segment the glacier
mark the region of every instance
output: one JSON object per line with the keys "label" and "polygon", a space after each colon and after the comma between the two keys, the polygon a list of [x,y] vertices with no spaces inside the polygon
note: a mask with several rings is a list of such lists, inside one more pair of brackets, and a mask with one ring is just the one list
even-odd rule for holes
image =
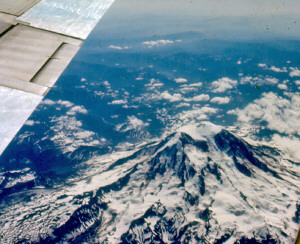
{"label": "glacier", "polygon": [[78,177],[70,177],[64,186],[57,184],[49,188],[46,181],[37,176],[29,170],[1,173],[1,188],[0,223],[4,223],[0,229],[0,235],[11,243],[292,243],[297,232],[300,218],[299,187],[297,183],[299,178],[299,163],[284,158],[279,149],[260,143],[253,145],[223,127],[206,122],[195,125],[187,125],[158,140],[151,140],[135,146],[129,150],[96,155],[85,162],[86,166]]}

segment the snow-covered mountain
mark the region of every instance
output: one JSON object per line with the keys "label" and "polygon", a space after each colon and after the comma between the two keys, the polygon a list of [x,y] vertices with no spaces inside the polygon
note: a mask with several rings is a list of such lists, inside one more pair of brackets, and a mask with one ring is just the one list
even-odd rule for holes
{"label": "snow-covered mountain", "polygon": [[67,186],[45,187],[30,169],[2,174],[1,188],[2,200],[0,207],[0,232],[3,243],[293,243],[300,221],[299,180],[299,164],[283,158],[278,150],[265,145],[249,143],[223,128],[207,123],[203,123],[197,126],[187,126],[161,140],[146,143],[126,152],[117,152],[102,156],[95,156],[85,163],[87,168],[79,177],[68,180]]}

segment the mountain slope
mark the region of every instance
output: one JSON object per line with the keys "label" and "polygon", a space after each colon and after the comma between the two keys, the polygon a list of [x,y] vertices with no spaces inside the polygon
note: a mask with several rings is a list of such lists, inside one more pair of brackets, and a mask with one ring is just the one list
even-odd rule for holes
{"label": "mountain slope", "polygon": [[[133,152],[95,157],[88,162],[91,166],[79,181],[72,181],[68,187],[63,189],[42,190],[33,193],[25,207],[18,203],[6,209],[1,209],[2,214],[1,221],[5,220],[12,228],[1,234],[8,240],[19,241],[23,243],[81,243],[85,242],[94,243],[238,243],[293,243],[299,223],[298,184],[297,165],[287,160],[282,159],[278,150],[270,147],[250,144],[226,130],[208,123],[204,123],[197,127],[185,127],[178,132],[170,135],[160,141],[142,145]],[[17,208],[29,213],[13,218],[8,217]],[[40,213],[42,206],[47,207],[47,214]]]}

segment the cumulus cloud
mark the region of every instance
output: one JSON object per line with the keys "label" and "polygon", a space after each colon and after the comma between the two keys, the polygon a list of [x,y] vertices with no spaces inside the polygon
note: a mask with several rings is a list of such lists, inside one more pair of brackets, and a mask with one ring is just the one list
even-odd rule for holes
{"label": "cumulus cloud", "polygon": [[41,104],[52,105],[54,105],[56,102],[50,99],[45,99],[41,101]]}
{"label": "cumulus cloud", "polygon": [[266,79],[265,77],[265,82],[269,84],[276,84],[280,81],[276,78],[267,77]]}
{"label": "cumulus cloud", "polygon": [[208,101],[210,99],[209,95],[205,94],[201,94],[193,97],[187,98],[183,97],[181,94],[177,93],[175,93],[172,95],[167,91],[166,91],[162,93],[158,96],[158,99],[170,100],[168,101],[172,102],[176,102],[180,101],[189,102],[193,102]]}
{"label": "cumulus cloud", "polygon": [[236,109],[235,113],[238,117],[238,121],[244,125],[254,126],[257,125],[266,124],[266,128],[270,130],[276,131],[280,133],[291,134],[295,134],[299,133],[300,129],[300,113],[298,113],[300,105],[300,98],[299,94],[294,94],[289,98],[284,98],[275,94],[272,92],[268,93],[263,93],[262,98],[256,100],[252,103],[248,105],[242,110]]}
{"label": "cumulus cloud", "polygon": [[269,68],[267,65],[268,64],[260,63],[259,62],[258,66],[267,70],[269,70],[280,73],[287,72],[288,72],[287,68],[286,67],[280,68],[273,65]]}
{"label": "cumulus cloud", "polygon": [[149,126],[149,123],[146,123],[139,119],[133,115],[131,116],[127,116],[127,121],[125,123],[121,124],[119,124],[115,127],[116,131],[125,132],[129,131],[130,130],[139,130],[145,127]]}
{"label": "cumulus cloud", "polygon": [[110,87],[110,83],[108,81],[104,81],[103,84],[108,87]]}
{"label": "cumulus cloud", "polygon": [[36,124],[40,124],[40,122],[38,121],[31,120],[27,120],[24,124],[28,126],[32,126]]}
{"label": "cumulus cloud", "polygon": [[191,98],[185,98],[184,101],[189,102],[193,101],[195,102],[204,101],[208,101],[210,98],[210,96],[206,94],[200,94],[202,95],[198,95]]}
{"label": "cumulus cloud", "polygon": [[281,136],[278,134],[276,134],[272,136],[272,141],[275,145],[280,147],[283,152],[291,159],[299,162],[300,156],[300,149],[299,151],[300,146],[300,142],[299,138],[293,136],[291,137]]}
{"label": "cumulus cloud", "polygon": [[177,83],[186,83],[187,81],[187,79],[183,78],[177,78],[173,80]]}
{"label": "cumulus cloud", "polygon": [[188,85],[191,87],[200,87],[204,84],[201,82],[197,82],[199,83],[194,83]]}
{"label": "cumulus cloud", "polygon": [[127,100],[119,99],[120,100],[115,100],[111,102],[107,103],[110,105],[114,105],[125,104],[127,103]]}
{"label": "cumulus cloud", "polygon": [[141,44],[146,45],[150,48],[154,46],[159,46],[169,44],[173,44],[175,42],[181,42],[181,40],[174,40],[176,41],[170,40],[158,40],[154,41],[146,41]]}
{"label": "cumulus cloud", "polygon": [[170,102],[174,102],[181,101],[183,98],[181,94],[177,93],[176,93],[172,95],[168,92],[166,91],[162,93],[161,93],[159,97],[160,99],[169,100]]}
{"label": "cumulus cloud", "polygon": [[266,68],[267,66],[267,65],[263,63],[259,63],[258,66],[259,67]]}
{"label": "cumulus cloud", "polygon": [[240,84],[246,84],[248,83],[252,85],[260,84],[260,85],[264,84],[273,85],[277,84],[280,81],[276,78],[272,77],[259,77],[245,76],[240,79]]}
{"label": "cumulus cloud", "polygon": [[146,89],[150,90],[154,90],[156,88],[164,86],[164,84],[157,79],[152,79],[154,78],[150,79],[150,83],[146,84],[145,83],[145,87],[149,87]]}
{"label": "cumulus cloud", "polygon": [[220,93],[225,91],[229,89],[231,89],[237,85],[237,81],[235,80],[233,80],[227,77],[222,77],[224,78],[219,79],[216,81],[212,82],[212,92],[216,93]]}
{"label": "cumulus cloud", "polygon": [[287,90],[288,89],[286,84],[278,84],[278,86],[277,87],[282,90]]}
{"label": "cumulus cloud", "polygon": [[204,106],[204,107],[194,109],[182,112],[177,116],[178,118],[183,124],[188,123],[193,121],[206,120],[210,117],[208,116],[218,112],[218,109],[209,107],[208,106]]}
{"label": "cumulus cloud", "polygon": [[188,107],[191,105],[188,103],[181,103],[176,106],[177,108],[184,107]]}
{"label": "cumulus cloud", "polygon": [[119,50],[128,49],[130,48],[127,46],[124,47],[111,45],[107,48]]}
{"label": "cumulus cloud", "polygon": [[281,68],[283,69],[273,66],[271,66],[269,70],[271,70],[275,72],[288,72],[286,67]]}
{"label": "cumulus cloud", "polygon": [[202,82],[197,82],[199,83],[185,84],[180,85],[180,92],[185,93],[183,94],[190,92],[195,92],[199,90],[197,89],[203,85]]}
{"label": "cumulus cloud", "polygon": [[230,98],[228,97],[215,97],[210,100],[211,103],[224,104],[228,104],[230,102]]}
{"label": "cumulus cloud", "polygon": [[291,67],[290,70],[291,70],[289,74],[290,76],[291,77],[296,77],[300,76],[300,70],[297,68],[295,68]]}
{"label": "cumulus cloud", "polygon": [[185,86],[179,89],[180,92],[185,94],[190,92],[194,92],[198,91],[198,88],[197,87],[193,87]]}
{"label": "cumulus cloud", "polygon": [[71,108],[67,113],[69,115],[75,115],[79,113],[83,114],[87,114],[87,110],[82,106],[75,106]]}
{"label": "cumulus cloud", "polygon": [[257,77],[247,76],[243,77],[242,77],[240,81],[241,84],[245,84],[249,83],[253,85],[254,84],[260,81],[261,81],[261,79]]}

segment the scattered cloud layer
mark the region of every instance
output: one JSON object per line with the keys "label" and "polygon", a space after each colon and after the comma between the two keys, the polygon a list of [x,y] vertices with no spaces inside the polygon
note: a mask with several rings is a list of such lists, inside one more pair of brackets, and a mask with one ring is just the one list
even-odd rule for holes
{"label": "scattered cloud layer", "polygon": [[288,72],[286,67],[280,68],[273,66],[271,66],[270,69],[271,70],[275,72],[279,72],[280,73],[284,72]]}
{"label": "scattered cloud layer", "polygon": [[149,126],[149,123],[146,123],[139,119],[133,115],[131,116],[127,116],[127,121],[125,122],[126,123],[118,124],[115,128],[116,131],[125,132],[132,130],[140,130],[144,128],[145,127]]}
{"label": "scattered cloud layer", "polygon": [[213,81],[212,84],[212,92],[217,93],[221,93],[229,89],[231,89],[236,86],[237,86],[237,81],[235,80],[233,80],[227,77],[224,77],[217,80],[218,81]]}
{"label": "scattered cloud layer", "polygon": [[181,40],[174,40],[176,41],[170,40],[158,40],[154,41],[146,41],[141,44],[148,46],[150,48],[154,47],[155,46],[160,46],[168,44],[172,44],[176,42],[181,42]]}
{"label": "scattered cloud layer", "polygon": [[201,94],[193,97],[187,98],[183,97],[182,94],[178,93],[171,94],[167,91],[164,91],[164,92],[157,96],[158,99],[167,100],[171,102],[176,102],[180,101],[189,102],[193,102],[208,101],[210,98],[210,96],[206,94]]}
{"label": "scattered cloud layer", "polygon": [[277,87],[282,90],[287,90],[288,88],[286,84],[278,84],[278,86]]}
{"label": "scattered cloud layer", "polygon": [[290,70],[290,74],[289,72],[290,77],[299,77],[300,75],[300,70],[297,68],[295,68],[291,67]]}
{"label": "scattered cloud layer", "polygon": [[110,105],[115,105],[126,104],[127,102],[127,100],[121,99],[117,99],[119,100],[114,100],[114,101],[107,103]]}
{"label": "scattered cloud layer", "polygon": [[237,115],[237,124],[238,132],[244,133],[246,137],[254,135],[254,137],[263,130],[267,129],[271,132],[270,137],[259,137],[259,140],[264,140],[273,145],[280,148],[283,153],[290,159],[298,162],[300,158],[300,140],[299,136],[300,128],[300,113],[298,112],[300,107],[300,93],[289,94],[289,97],[283,97],[271,92],[268,93],[263,93],[261,98],[248,105],[243,109],[239,109],[228,111],[228,114],[233,114]]}
{"label": "scattered cloud layer", "polygon": [[119,50],[128,49],[130,48],[127,46],[122,47],[120,46],[111,45],[107,48]]}
{"label": "scattered cloud layer", "polygon": [[173,80],[177,83],[186,83],[187,81],[187,79],[183,78],[177,78]]}
{"label": "scattered cloud layer", "polygon": [[230,102],[230,98],[228,97],[215,97],[210,100],[211,103],[224,104],[228,104]]}
{"label": "scattered cloud layer", "polygon": [[280,133],[288,134],[298,134],[300,130],[300,113],[298,113],[300,106],[300,97],[298,93],[294,94],[289,98],[284,98],[272,92],[267,93],[263,93],[262,98],[256,100],[252,103],[248,105],[242,110],[239,109],[235,110],[235,113],[238,117],[238,121],[249,125],[254,124],[266,124],[266,128],[276,131]]}
{"label": "scattered cloud layer", "polygon": [[260,63],[259,62],[258,67],[265,68],[263,69],[273,71],[279,73],[284,73],[288,72],[288,71],[286,67],[280,68],[273,65],[270,67],[266,64],[264,63]]}
{"label": "scattered cloud layer", "polygon": [[240,79],[240,84],[248,84],[248,83],[252,85],[261,85],[266,84],[271,85],[275,85],[280,81],[276,78],[272,77],[261,77],[245,76]]}
{"label": "scattered cloud layer", "polygon": [[167,100],[171,102],[175,102],[183,100],[183,98],[181,94],[177,93],[175,93],[172,95],[167,91],[162,92],[159,96],[160,100],[161,99]]}
{"label": "scattered cloud layer", "polygon": [[151,80],[150,78],[150,83],[145,84],[145,87],[147,87],[147,90],[153,90],[160,87],[164,86],[164,82],[163,84],[159,79],[156,79],[152,78]]}

